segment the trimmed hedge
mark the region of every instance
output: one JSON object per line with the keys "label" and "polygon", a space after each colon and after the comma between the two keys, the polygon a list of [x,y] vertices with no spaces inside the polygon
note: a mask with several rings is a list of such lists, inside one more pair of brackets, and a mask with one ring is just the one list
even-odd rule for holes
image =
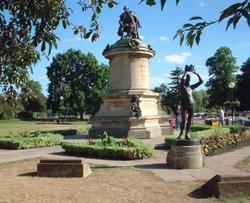
{"label": "trimmed hedge", "polygon": [[130,139],[126,140],[122,139],[112,138],[109,143],[105,142],[101,139],[92,140],[91,142],[83,141],[85,142],[75,142],[77,143],[68,142],[62,143],[62,148],[68,153],[76,155],[82,155],[86,156],[106,158],[123,160],[140,159],[147,158],[153,155],[154,151],[154,148],[150,145],[146,144],[141,141],[133,139]]}
{"label": "trimmed hedge", "polygon": [[0,138],[0,148],[13,149],[25,149],[32,148],[49,146],[58,145],[62,143],[63,141],[63,136],[58,134],[48,133],[47,133],[36,132],[25,135],[19,134],[9,136],[5,136]]}

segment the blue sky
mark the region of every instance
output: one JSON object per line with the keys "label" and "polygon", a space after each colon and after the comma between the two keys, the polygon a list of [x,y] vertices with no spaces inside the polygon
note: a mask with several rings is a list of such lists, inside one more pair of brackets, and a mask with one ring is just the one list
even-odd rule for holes
{"label": "blue sky", "polygon": [[[179,39],[172,40],[176,32],[183,24],[187,23],[190,17],[195,16],[201,16],[208,21],[212,21],[218,19],[221,11],[230,5],[242,1],[230,0],[182,0],[177,7],[174,0],[168,0],[162,12],[159,5],[150,7],[143,3],[139,4],[140,0],[117,0],[119,4],[111,9],[105,6],[98,20],[102,26],[100,39],[93,43],[89,40],[85,40],[73,34],[72,26],[66,29],[60,28],[56,32],[60,40],[58,43],[58,49],[53,49],[49,61],[44,57],[33,67],[33,74],[31,74],[31,79],[39,81],[42,86],[44,94],[47,95],[47,89],[49,81],[46,74],[47,70],[46,67],[50,65],[52,59],[56,54],[65,52],[71,48],[82,51],[83,53],[92,52],[100,63],[109,64],[108,60],[102,56],[102,52],[107,44],[113,44],[121,38],[117,35],[119,16],[123,11],[123,6],[128,6],[131,10],[135,12],[142,26],[139,30],[139,34],[143,42],[151,45],[157,54],[150,60],[150,87],[153,88],[163,83],[169,84],[169,74],[177,65],[183,68],[187,64],[194,64],[197,72],[201,75],[205,82],[208,80],[208,70],[205,64],[206,60],[215,54],[216,50],[223,46],[227,46],[231,49],[233,56],[237,58],[237,65],[240,66],[250,57],[250,30],[245,20],[240,20],[236,29],[230,28],[226,31],[226,22],[214,25],[206,29],[201,38],[200,45],[194,45],[192,49],[184,45],[180,47]],[[75,24],[88,26],[89,20],[88,15],[82,12],[76,1],[70,0],[68,4],[74,11],[70,17],[70,21]],[[194,77],[193,82],[196,82],[196,77]],[[204,85],[200,88],[205,89]]]}

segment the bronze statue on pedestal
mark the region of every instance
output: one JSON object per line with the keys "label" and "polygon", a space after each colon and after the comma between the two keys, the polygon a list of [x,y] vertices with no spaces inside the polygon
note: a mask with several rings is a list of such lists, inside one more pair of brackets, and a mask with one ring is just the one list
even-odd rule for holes
{"label": "bronze statue on pedestal", "polygon": [[[181,128],[180,133],[177,139],[181,139],[185,126],[186,123],[185,139],[191,140],[189,139],[191,139],[188,133],[190,128],[191,122],[194,113],[195,105],[194,107],[195,103],[193,96],[193,92],[192,91],[203,83],[203,81],[198,73],[196,73],[196,72],[193,65],[187,66],[189,65],[186,65],[184,75],[182,76],[180,85],[179,89],[181,96]],[[188,84],[190,83],[190,75],[186,73],[189,72],[191,72],[198,76],[199,81],[196,83],[192,85]],[[187,124],[186,121],[186,114],[188,114],[187,120]]]}

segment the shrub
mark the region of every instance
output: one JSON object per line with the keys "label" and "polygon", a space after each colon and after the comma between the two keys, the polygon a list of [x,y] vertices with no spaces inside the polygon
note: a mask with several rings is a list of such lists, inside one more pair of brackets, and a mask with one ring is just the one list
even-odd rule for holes
{"label": "shrub", "polygon": [[247,127],[246,126],[236,125],[232,125],[227,127],[230,129],[230,133],[245,133],[247,131]]}
{"label": "shrub", "polygon": [[58,134],[66,136],[64,135],[74,135],[78,134],[78,133],[77,129],[67,129],[63,130],[58,130],[48,131],[48,133]]}
{"label": "shrub", "polygon": [[129,139],[127,140],[115,138],[110,139],[111,142],[105,142],[110,138],[107,138],[111,136],[104,137],[106,138],[101,139],[97,139],[89,143],[87,141],[74,143],[70,142],[62,143],[62,147],[66,152],[71,154],[88,156],[115,159],[126,160],[147,158],[153,155],[154,150],[152,146],[144,143],[141,141],[134,139]]}
{"label": "shrub", "polygon": [[214,127],[207,125],[193,125],[190,127],[190,131],[193,132],[201,131],[208,130]]}
{"label": "shrub", "polygon": [[41,133],[38,131],[33,133],[27,134],[18,134],[9,136],[1,137],[0,140],[0,148],[15,149],[24,149],[40,147],[57,145],[61,144],[63,141],[63,136],[58,134],[46,133]]}

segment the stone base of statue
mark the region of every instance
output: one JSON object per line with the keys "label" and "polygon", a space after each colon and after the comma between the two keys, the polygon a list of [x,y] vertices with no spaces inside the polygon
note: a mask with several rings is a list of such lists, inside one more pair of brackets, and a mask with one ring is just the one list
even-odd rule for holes
{"label": "stone base of statue", "polygon": [[112,46],[108,45],[102,54],[109,59],[110,67],[109,93],[101,97],[102,103],[99,110],[91,120],[92,126],[90,132],[93,137],[96,137],[105,131],[110,135],[114,137],[124,137],[147,138],[169,134],[173,134],[173,130],[169,125],[168,120],[169,116],[165,115],[161,108],[159,94],[150,91],[149,82],[149,59],[154,56],[154,52],[151,47],[145,44],[138,39],[120,39]]}
{"label": "stone base of statue", "polygon": [[198,169],[204,167],[205,163],[204,155],[203,151],[202,146],[200,143],[200,140],[195,140],[177,139],[176,142],[171,145],[171,148],[168,153],[167,156],[166,160],[168,165],[172,168],[179,169]]}

